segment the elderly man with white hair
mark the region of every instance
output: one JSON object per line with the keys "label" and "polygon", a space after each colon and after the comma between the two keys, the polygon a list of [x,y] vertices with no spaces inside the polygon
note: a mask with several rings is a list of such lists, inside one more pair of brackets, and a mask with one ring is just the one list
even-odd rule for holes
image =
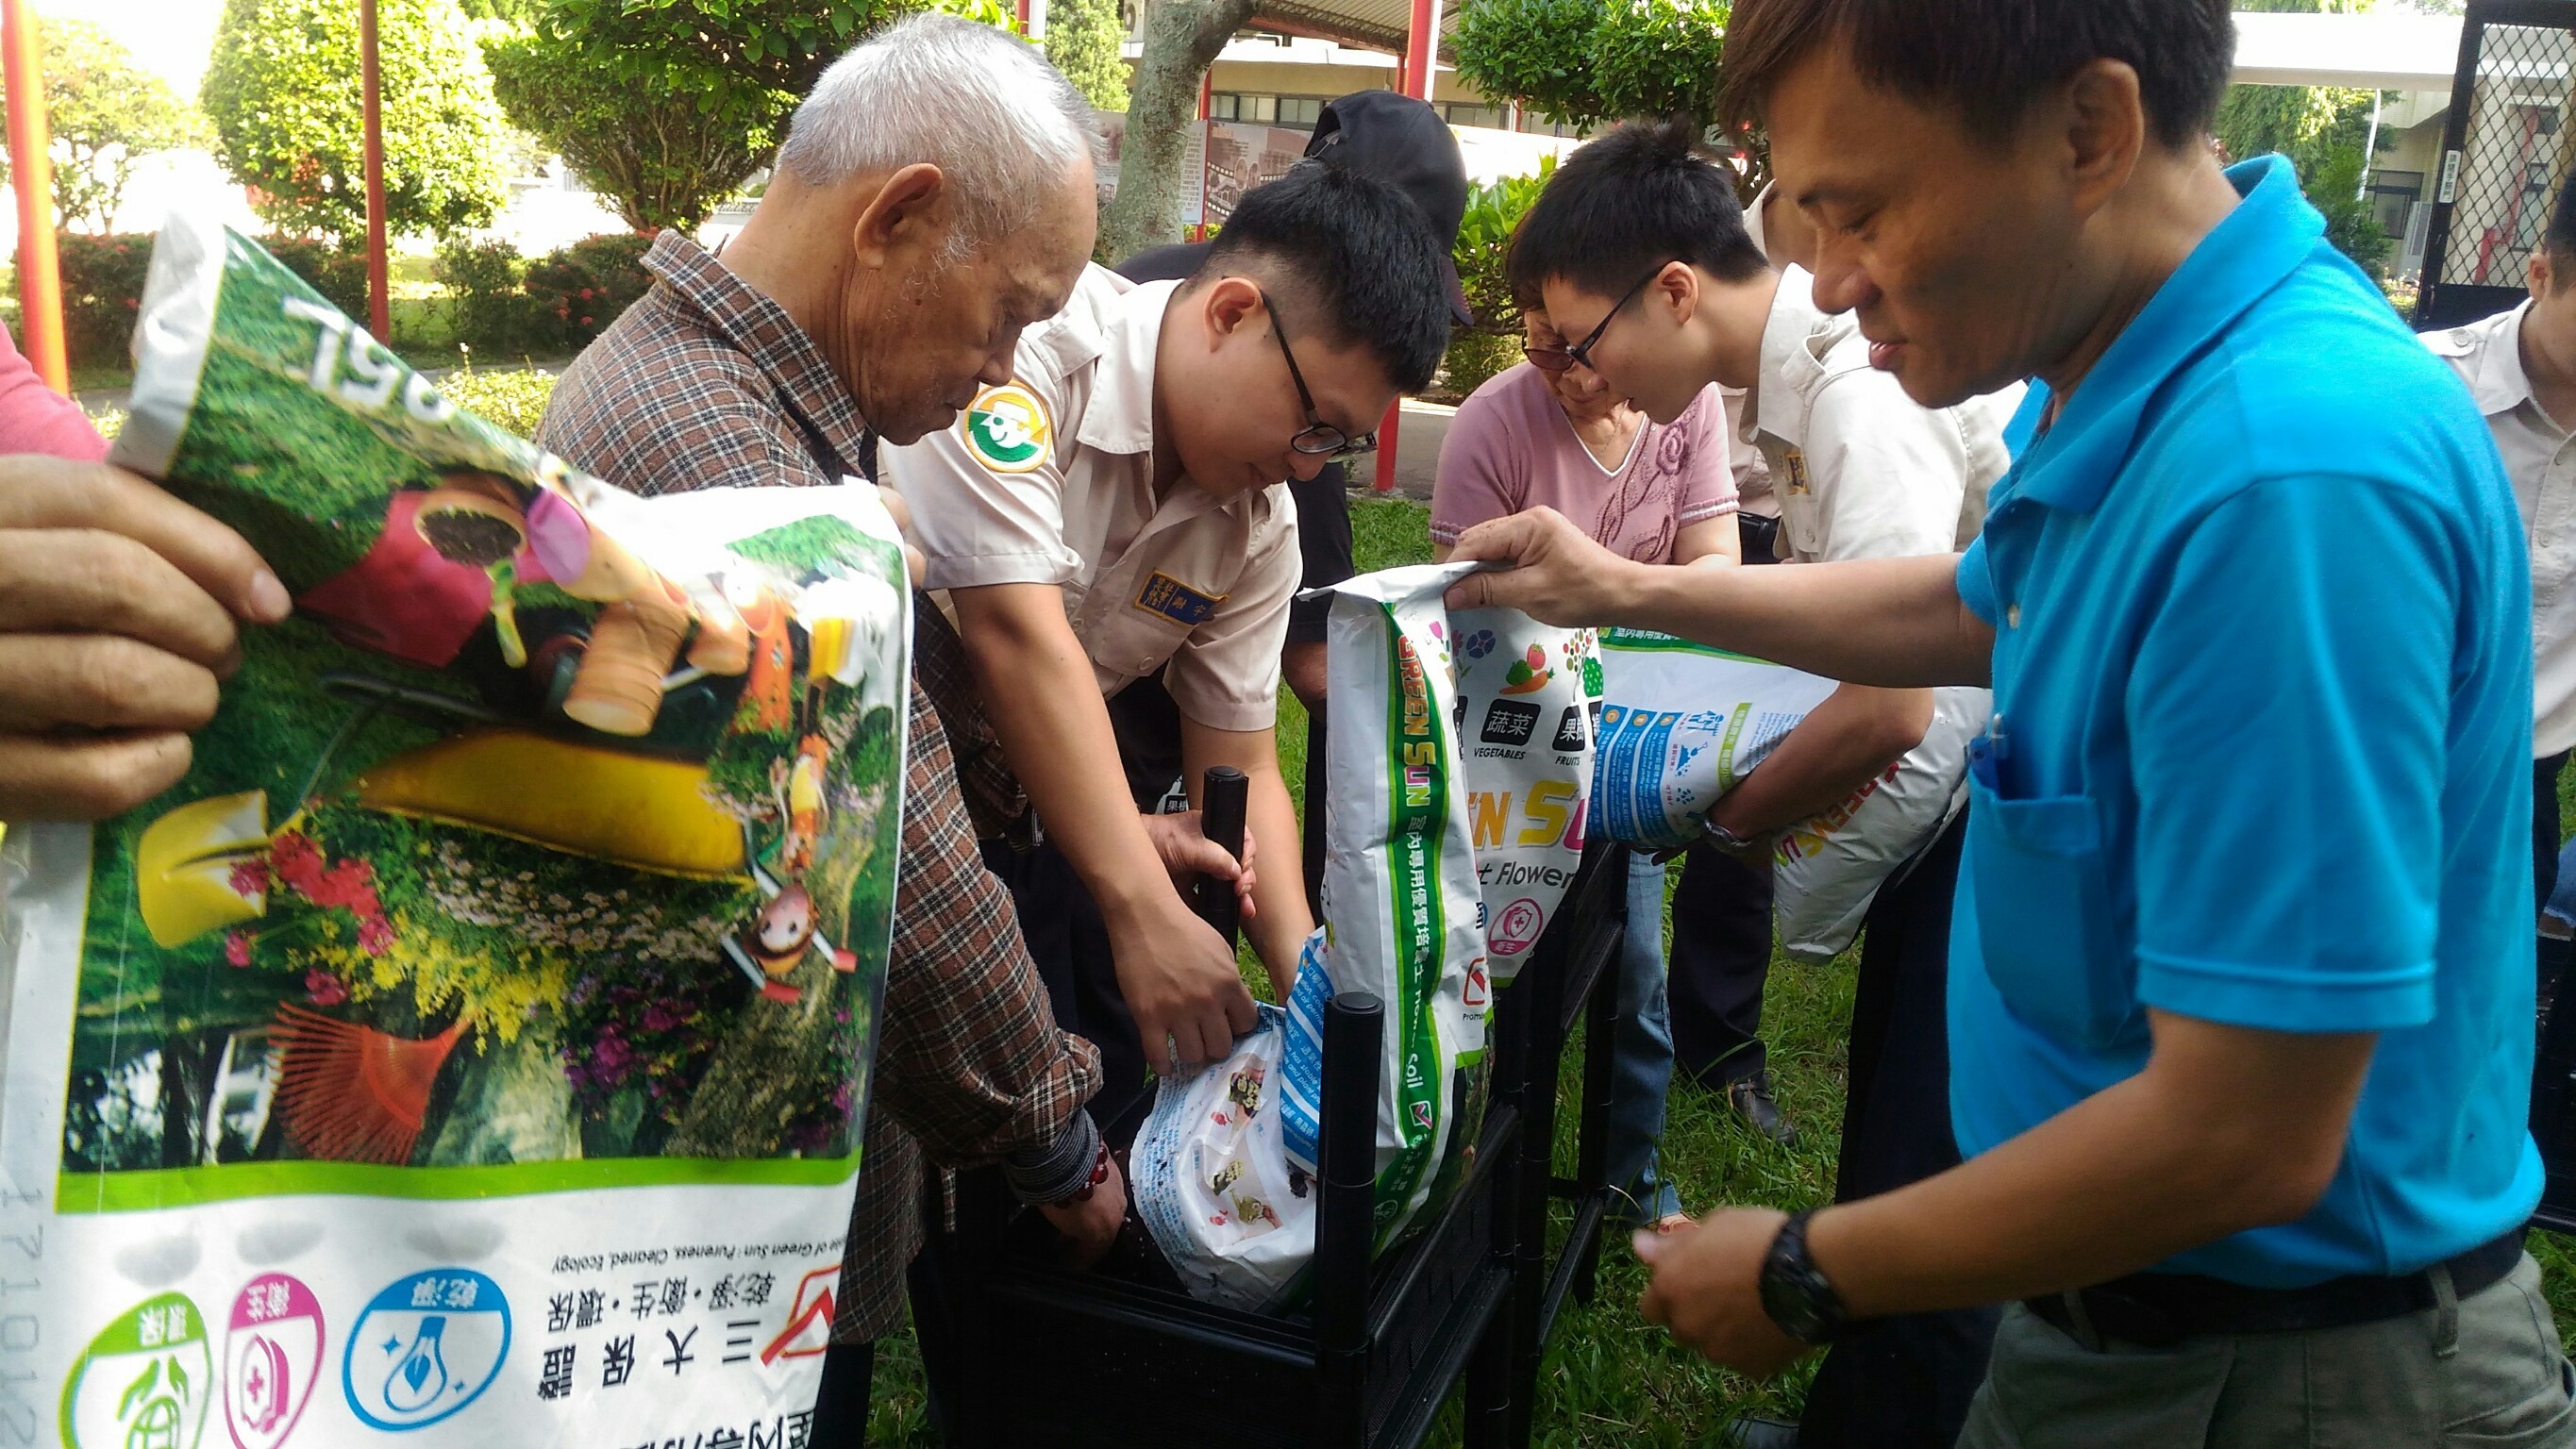
{"label": "elderly man with white hair", "polygon": [[[1060,309],[1082,271],[1096,233],[1090,107],[1028,44],[1000,30],[934,13],[903,20],[859,46],[829,69],[797,112],[768,188],[742,232],[716,256],[678,232],[664,232],[644,258],[657,283],[565,371],[538,432],[538,442],[601,477],[646,494],[714,486],[813,485],[871,472],[878,438],[905,443],[948,426],[981,385],[1008,380],[1021,330]],[[1007,782],[976,711],[963,656],[936,608],[919,608],[905,833],[871,1118],[814,1443],[857,1442],[864,1430],[872,1342],[899,1321],[905,1267],[920,1246],[921,1159],[949,1167],[999,1160],[1014,1193],[1046,1214],[1085,1260],[1108,1249],[1124,1213],[1123,1183],[1083,1105],[1100,1084],[1097,1052],[1059,1027],[1005,890],[981,863],[958,783],[961,764],[985,819],[1010,815]],[[1178,867],[1232,872],[1224,852],[1199,841],[1174,844]]]}

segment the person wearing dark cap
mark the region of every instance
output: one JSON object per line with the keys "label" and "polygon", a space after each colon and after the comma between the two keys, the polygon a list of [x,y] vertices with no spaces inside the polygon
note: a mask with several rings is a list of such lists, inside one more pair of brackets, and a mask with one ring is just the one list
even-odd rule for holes
{"label": "person wearing dark cap", "polygon": [[[1326,104],[1304,155],[1392,184],[1420,207],[1440,245],[1451,318],[1461,326],[1475,321],[1455,272],[1453,253],[1469,186],[1456,137],[1429,103],[1393,91],[1372,89],[1341,97]],[[1355,573],[1346,465],[1338,459],[1309,479],[1289,478],[1302,558],[1301,592],[1344,581]],[[1158,677],[1121,692],[1110,706],[1132,788],[1145,808],[1169,790],[1179,773],[1178,714]],[[1306,760],[1312,773],[1326,757],[1325,606],[1319,601],[1293,603],[1281,662],[1284,679],[1308,712]],[[1116,265],[1118,274],[1139,283],[1189,278],[1200,269],[1214,242],[1195,242],[1149,248]],[[1322,790],[1309,787],[1304,823],[1304,877],[1311,895],[1322,879]]]}
{"label": "person wearing dark cap", "polygon": [[1442,254],[1415,206],[1391,185],[1343,168],[1307,162],[1245,196],[1199,270],[1186,282],[1141,284],[1089,267],[1064,310],[1022,335],[1010,379],[983,388],[955,427],[882,452],[883,476],[910,505],[927,588],[946,591],[989,722],[1044,831],[1034,851],[989,841],[986,863],[1011,884],[1060,1011],[1091,1026],[1113,1073],[1102,1094],[1112,1102],[1141,1097],[1143,1073],[1218,1058],[1256,1019],[1229,942],[1192,913],[1175,886],[1174,818],[1139,814],[1124,783],[1107,703],[1159,673],[1178,709],[1181,761],[1193,786],[1208,766],[1229,765],[1248,777],[1245,933],[1284,997],[1312,919],[1298,864],[1296,815],[1278,768],[1273,731],[1283,642],[1301,560],[1285,481],[1370,446],[1371,430],[1396,396],[1429,382],[1449,336]]}

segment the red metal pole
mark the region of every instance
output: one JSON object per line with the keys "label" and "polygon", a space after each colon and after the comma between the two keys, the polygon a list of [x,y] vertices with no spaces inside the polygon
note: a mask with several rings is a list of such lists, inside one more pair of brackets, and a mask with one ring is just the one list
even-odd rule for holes
{"label": "red metal pole", "polygon": [[1440,0],[1412,0],[1404,59],[1404,93],[1428,101],[1432,98],[1441,11]]}
{"label": "red metal pole", "polygon": [[369,329],[379,341],[389,339],[389,288],[384,187],[380,73],[376,0],[360,0],[364,183],[366,208]]}
{"label": "red metal pole", "polygon": [[60,282],[50,191],[49,131],[45,112],[41,46],[33,0],[0,0],[0,80],[5,80],[8,140],[18,216],[18,267],[22,309],[20,346],[39,376],[58,392],[70,393],[62,320]]}

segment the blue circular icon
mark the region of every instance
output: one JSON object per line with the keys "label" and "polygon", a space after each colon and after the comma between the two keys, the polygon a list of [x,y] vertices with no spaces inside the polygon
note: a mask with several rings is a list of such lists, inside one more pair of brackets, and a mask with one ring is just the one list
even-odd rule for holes
{"label": "blue circular icon", "polygon": [[374,1297],[352,1328],[343,1354],[344,1394],[353,1413],[373,1428],[398,1432],[422,1428],[448,1418],[470,1404],[497,1378],[512,1335],[507,1298],[492,1279],[474,1270],[450,1267],[426,1270],[395,1281]]}

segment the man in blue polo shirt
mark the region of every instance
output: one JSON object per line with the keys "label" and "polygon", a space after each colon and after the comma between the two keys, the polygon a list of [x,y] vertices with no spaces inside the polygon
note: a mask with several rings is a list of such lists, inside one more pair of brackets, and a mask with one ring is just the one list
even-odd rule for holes
{"label": "man in blue polo shirt", "polygon": [[[2227,0],[1739,0],[1727,40],[1731,103],[1767,128],[1782,191],[1818,227],[1817,302],[1857,312],[1877,364],[1932,407],[2035,374],[2055,400],[1966,556],[1705,573],[1628,566],[1552,515],[1501,520],[1465,535],[1455,554],[1517,563],[1466,582],[1455,602],[1516,604],[1554,622],[1663,628],[1875,686],[1992,683],[1998,724],[1977,750],[1949,973],[1954,1113],[1963,1165],[1900,1190],[1802,1215],[1732,1208],[1641,1250],[1655,1270],[1644,1310],[1711,1358],[1764,1373],[1872,1318],[2012,1299],[1963,1446],[2576,1444],[2569,1370],[2519,1236],[2542,1176],[2523,1125],[2531,1054],[2529,593],[2513,497],[2470,397],[2328,245],[2286,162],[2268,157],[2222,173],[2204,142],[2233,54]],[[1622,347],[1664,347],[1706,298],[1695,269],[1675,262],[1647,281],[1574,272],[1548,285],[1549,314],[1612,367]]]}

